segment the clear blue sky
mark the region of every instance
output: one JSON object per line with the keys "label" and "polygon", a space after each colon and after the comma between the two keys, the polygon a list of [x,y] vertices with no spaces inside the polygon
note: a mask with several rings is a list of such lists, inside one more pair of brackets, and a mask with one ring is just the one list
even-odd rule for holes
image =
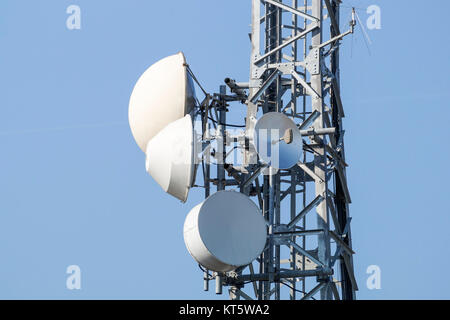
{"label": "clear blue sky", "polygon": [[[145,0],[47,0],[43,1],[3,0],[0,4],[0,131],[0,298],[60,298],[215,299],[215,294],[202,292],[202,275],[185,248],[182,233],[185,214],[202,199],[202,191],[194,190],[185,205],[165,194],[145,172],[144,155],[135,144],[128,127],[128,100],[136,79],[147,67],[161,58],[183,49],[191,66],[208,90],[215,91],[227,75],[242,81],[248,80],[250,0],[149,1]],[[382,30],[368,31],[373,43],[368,52],[360,30],[346,40],[341,59],[342,94],[347,116],[345,120],[349,183],[353,201],[351,208],[356,275],[360,286],[358,297],[364,299],[386,299],[449,298],[450,279],[445,272],[450,269],[448,189],[450,153],[449,64],[448,22],[449,2],[444,0],[422,1],[354,1],[344,1],[346,6],[354,4],[360,9],[376,2],[382,9]],[[73,264],[80,265],[82,272],[82,290],[66,290],[66,267]],[[81,6],[82,30],[69,31],[66,27],[66,8],[72,4]],[[374,263],[382,269],[382,290],[368,290],[366,268]],[[361,19],[368,19],[364,10],[358,10]],[[342,13],[344,19],[350,14],[347,6]]]}

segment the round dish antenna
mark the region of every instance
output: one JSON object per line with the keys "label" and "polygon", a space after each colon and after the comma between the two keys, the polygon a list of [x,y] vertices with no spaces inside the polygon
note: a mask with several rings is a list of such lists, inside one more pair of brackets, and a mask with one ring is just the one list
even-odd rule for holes
{"label": "round dish antenna", "polygon": [[299,130],[294,121],[282,113],[275,112],[265,113],[257,122],[254,131],[254,145],[259,157],[273,168],[278,169],[290,169],[300,161],[302,150],[302,138]]}
{"label": "round dish antenna", "polygon": [[135,140],[141,149],[145,152],[147,143],[161,130],[170,123],[183,117],[187,114],[191,112],[195,104],[195,92],[193,82],[187,70],[185,55],[181,53],[164,58],[153,65],[145,71],[137,82],[132,93],[129,104],[129,123]]}
{"label": "round dish antenna", "polygon": [[220,272],[227,272],[250,263],[261,254],[265,246],[267,234],[265,221],[257,206],[244,194],[232,191],[220,191],[213,194],[203,202],[192,209],[185,220],[184,229],[184,240],[187,248],[193,258],[200,264],[210,270]]}
{"label": "round dish antenna", "polygon": [[146,152],[146,170],[161,187],[166,192],[184,202],[187,200],[189,190],[194,181],[195,175],[195,162],[196,152],[195,133],[191,116],[188,114],[183,118],[175,121],[169,124],[148,142]]}

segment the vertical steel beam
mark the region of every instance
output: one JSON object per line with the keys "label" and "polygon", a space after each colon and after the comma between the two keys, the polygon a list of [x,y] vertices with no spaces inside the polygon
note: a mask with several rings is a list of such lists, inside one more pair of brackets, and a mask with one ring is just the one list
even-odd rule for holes
{"label": "vertical steel beam", "polygon": [[[334,201],[338,217],[339,229],[342,230],[346,227],[349,215],[348,204],[346,201],[345,191],[341,183],[339,174],[336,169],[334,173],[335,179],[335,194]],[[352,300],[356,299],[356,293],[353,287],[349,272],[343,258],[340,258],[340,264],[342,299],[348,300]],[[336,96],[340,93],[333,90],[331,90],[330,104],[332,111],[332,121],[333,125],[336,129],[334,138],[338,142],[343,134],[342,129],[342,115],[339,110],[338,101],[341,97]],[[331,1],[329,10],[333,12],[336,22],[336,26],[332,24],[330,27],[330,32],[332,37],[337,36],[340,31],[335,29],[339,27],[340,16],[339,3],[335,1]],[[331,67],[331,71],[336,78],[336,82],[339,90],[340,85],[339,62],[339,47],[337,47],[335,51],[331,55],[330,61]],[[351,231],[349,226],[344,242],[351,248],[352,247],[351,238]],[[339,155],[345,162],[345,156],[344,145],[342,141],[341,152],[340,150]],[[352,269],[353,267],[353,259],[351,255],[349,258]],[[342,169],[345,177],[345,167]]]}
{"label": "vertical steel beam", "polygon": [[[319,19],[319,27],[312,32],[312,37],[311,42],[312,46],[312,50],[318,50],[317,54],[315,58],[318,66],[317,71],[312,73],[311,78],[311,86],[314,91],[319,94],[319,97],[312,97],[312,111],[318,111],[320,115],[313,124],[313,129],[318,130],[324,128],[324,121],[323,117],[324,113],[322,68],[322,49],[315,49],[322,43],[323,11],[323,4],[322,0],[312,0],[312,15]],[[318,236],[318,259],[328,266],[330,262],[330,241],[328,233],[329,227],[328,210],[326,201],[322,201],[317,207],[317,228],[326,231]],[[326,151],[323,144],[315,148],[316,154],[314,158],[314,172],[322,181],[315,181],[315,188],[316,196],[321,195],[326,197],[328,188],[327,182],[326,161]],[[327,286],[323,286],[320,291],[322,300],[331,300],[331,292]]]}
{"label": "vertical steel beam", "polygon": [[[260,55],[261,37],[261,0],[252,0],[252,16],[251,18],[252,22],[251,26],[252,30],[250,37],[251,43],[250,72],[249,91],[249,97],[252,97],[259,89],[256,84],[258,83],[259,79],[256,72],[258,67],[254,64]],[[252,103],[250,100],[247,105],[246,126],[246,132],[251,133],[254,127],[258,110],[257,103]],[[256,156],[248,149],[244,154],[243,165],[248,166],[256,163]],[[248,135],[246,139],[251,139]]]}
{"label": "vertical steel beam", "polygon": [[[290,209],[290,220],[294,219],[297,213],[297,183],[297,173],[295,170],[291,170],[291,174],[290,178],[291,180]],[[297,80],[293,77],[291,85],[291,98],[290,107],[292,115],[297,114],[297,99],[298,85]],[[293,246],[291,244],[290,248],[290,270],[297,270],[297,254]],[[298,34],[299,20],[298,16],[294,14],[291,21],[292,29],[291,36],[294,37]],[[297,284],[296,278],[292,280],[289,296],[291,300],[296,300],[297,294],[296,288]],[[297,41],[292,44],[291,57],[293,61],[298,61],[298,43]],[[298,0],[292,0],[292,7],[298,9]],[[292,243],[296,241],[296,235],[291,238]],[[298,68],[294,68],[295,71]]]}
{"label": "vertical steel beam", "polygon": [[[218,181],[217,186],[217,191],[225,190],[225,168],[224,170],[226,152],[225,147],[225,143],[226,135],[225,137],[226,125],[226,105],[225,101],[221,97],[218,113],[219,114],[218,125],[219,136],[217,140],[218,147],[217,156],[218,163],[217,168],[217,177]],[[220,94],[221,96],[226,94],[226,86],[222,85],[220,88]]]}

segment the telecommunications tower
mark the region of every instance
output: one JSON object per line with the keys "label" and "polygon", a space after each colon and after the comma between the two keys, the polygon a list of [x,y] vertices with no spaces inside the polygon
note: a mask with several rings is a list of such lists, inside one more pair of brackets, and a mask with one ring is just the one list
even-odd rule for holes
{"label": "telecommunications tower", "polygon": [[[134,138],[146,155],[146,169],[167,193],[185,202],[191,188],[204,188],[205,200],[188,213],[184,227],[184,238],[188,250],[203,271],[204,290],[209,290],[211,280],[218,295],[227,287],[231,299],[292,299],[353,300],[358,289],[354,274],[349,207],[351,200],[346,177],[343,119],[345,115],[340,93],[339,48],[344,37],[352,33],[356,24],[354,9],[349,24],[340,22],[340,0],[252,0],[252,14],[250,78],[243,83],[227,77],[217,94],[207,93],[196,78],[182,53],[168,57],[151,66],[137,82],[130,100],[129,119]],[[246,105],[246,115],[241,124],[229,124],[227,115],[234,113],[233,104]],[[199,102],[195,96],[194,81],[206,96]],[[232,155],[238,151],[240,163]],[[195,179],[199,171],[203,177]]]}

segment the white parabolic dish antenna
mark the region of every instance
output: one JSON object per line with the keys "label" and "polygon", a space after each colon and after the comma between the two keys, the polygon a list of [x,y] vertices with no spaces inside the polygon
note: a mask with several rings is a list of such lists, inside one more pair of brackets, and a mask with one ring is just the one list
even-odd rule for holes
{"label": "white parabolic dish antenna", "polygon": [[156,134],[170,123],[183,117],[192,111],[195,103],[195,95],[194,86],[191,77],[187,71],[185,55],[181,53],[164,58],[153,65],[145,71],[137,82],[132,93],[129,104],[129,122],[134,138],[142,151],[146,152],[146,145]]}
{"label": "white parabolic dish antenna", "polygon": [[210,196],[203,202],[192,209],[185,220],[184,229],[184,240],[188,250],[193,258],[200,264],[210,270],[220,272],[227,272],[250,263],[262,253],[265,246],[267,234],[265,221],[256,204],[244,194],[232,191],[220,191]]}
{"label": "white parabolic dish antenna", "polygon": [[289,169],[299,162],[302,152],[303,144],[301,134],[294,121],[282,113],[276,112],[265,113],[257,122],[254,131],[254,144],[258,154],[261,159],[272,167],[278,169]]}
{"label": "white parabolic dish antenna", "polygon": [[175,121],[169,124],[148,142],[146,152],[146,170],[163,189],[166,192],[184,202],[187,200],[190,187],[192,186],[195,174],[195,160],[196,154],[195,133],[191,116],[188,114],[183,118]]}

